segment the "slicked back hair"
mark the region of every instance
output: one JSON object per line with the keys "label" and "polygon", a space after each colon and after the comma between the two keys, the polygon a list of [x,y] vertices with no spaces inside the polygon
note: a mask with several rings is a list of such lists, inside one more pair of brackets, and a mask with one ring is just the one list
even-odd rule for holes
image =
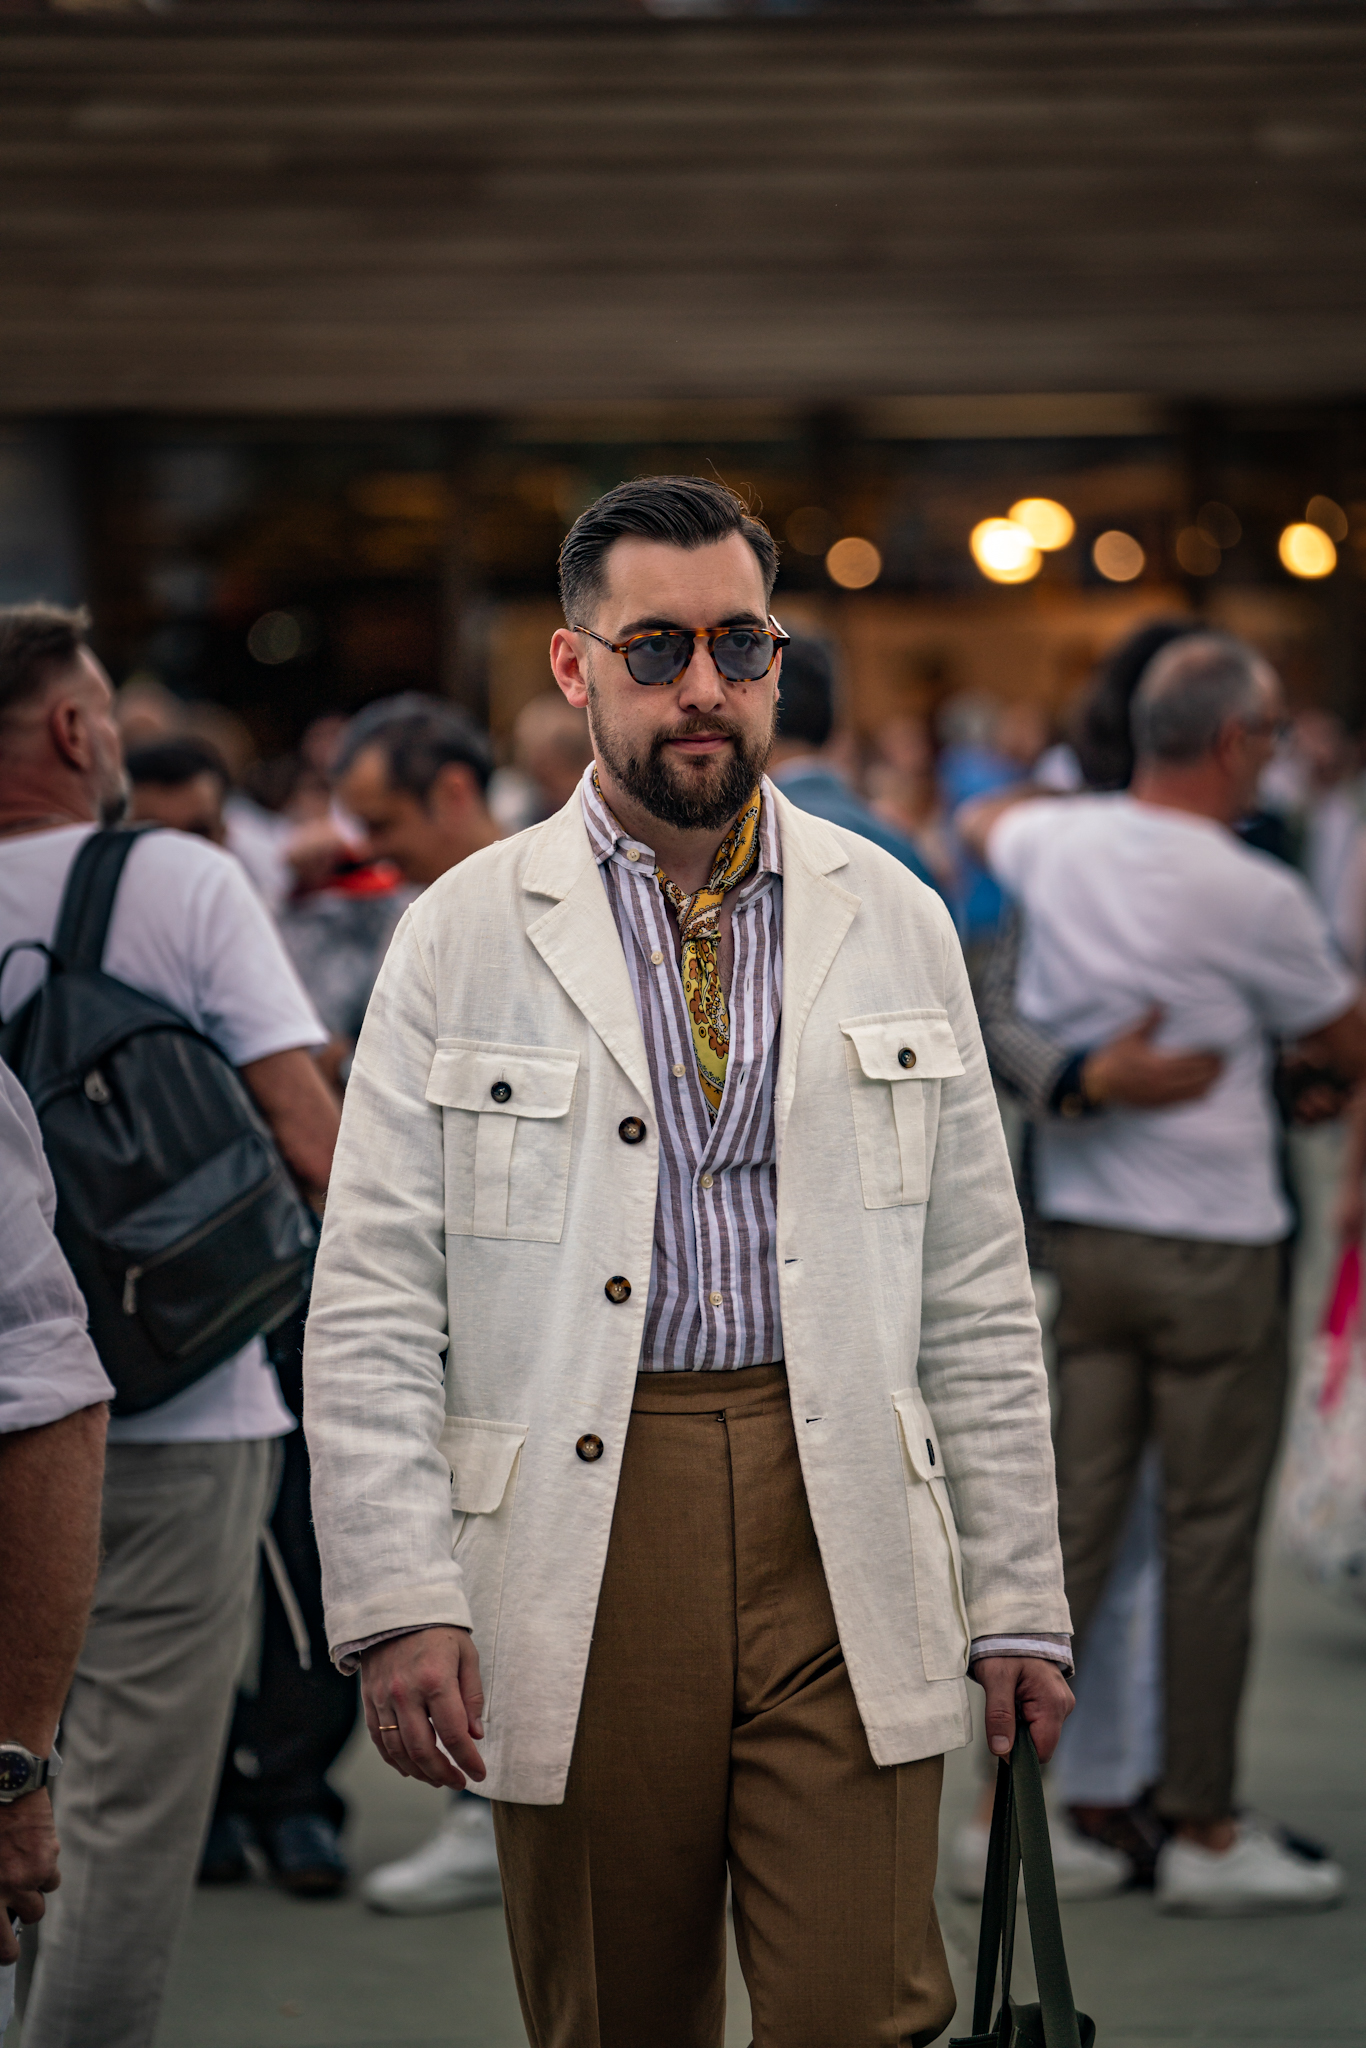
{"label": "slicked back hair", "polygon": [[52,675],[72,665],[85,645],[91,622],[85,609],[67,609],[39,601],[20,605],[0,607],[0,724],[21,704],[42,691]]}
{"label": "slicked back hair", "polygon": [[1214,748],[1221,730],[1229,720],[1256,714],[1259,704],[1258,679],[1266,664],[1254,650],[1231,636],[1212,632],[1186,636],[1174,641],[1155,656],[1144,673],[1133,701],[1133,739],[1138,759],[1187,764],[1203,757]]}
{"label": "slicked back hair", "polygon": [[333,769],[334,781],[345,775],[362,752],[374,746],[383,754],[391,787],[409,793],[425,804],[440,770],[451,763],[469,767],[482,791],[486,790],[494,767],[490,744],[476,725],[453,705],[417,692],[409,692],[374,702],[357,714],[345,728]]}
{"label": "slicked back hair", "polygon": [[723,483],[702,477],[666,476],[638,478],[615,486],[582,513],[567,533],[559,555],[559,585],[565,620],[571,627],[589,623],[606,589],[604,557],[617,540],[628,535],[692,550],[740,533],[754,552],[763,576],[766,603],[771,596],[778,569],[778,548],[766,525],[751,514],[739,495]]}

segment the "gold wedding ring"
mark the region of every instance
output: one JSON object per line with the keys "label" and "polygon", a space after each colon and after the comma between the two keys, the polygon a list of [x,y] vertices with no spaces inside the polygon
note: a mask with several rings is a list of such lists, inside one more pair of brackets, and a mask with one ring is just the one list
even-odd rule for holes
{"label": "gold wedding ring", "polygon": [[397,1732],[398,1724],[377,1724],[377,1732]]}

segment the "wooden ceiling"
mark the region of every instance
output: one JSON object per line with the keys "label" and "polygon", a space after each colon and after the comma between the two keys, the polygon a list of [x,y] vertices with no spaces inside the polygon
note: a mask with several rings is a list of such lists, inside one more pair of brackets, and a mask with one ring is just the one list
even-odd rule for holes
{"label": "wooden ceiling", "polygon": [[807,406],[927,393],[1142,392],[1190,397],[1349,396],[1366,386],[1366,13],[1355,7],[981,10],[907,7],[782,19],[688,19],[538,10],[525,17],[405,6],[278,10],[193,5],[152,17],[25,14],[0,21],[0,409],[443,414],[565,401],[724,400]]}

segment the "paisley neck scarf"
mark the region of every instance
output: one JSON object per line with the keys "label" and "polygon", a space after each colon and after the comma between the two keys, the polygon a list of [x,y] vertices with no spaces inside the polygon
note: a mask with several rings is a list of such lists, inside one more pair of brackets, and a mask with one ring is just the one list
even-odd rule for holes
{"label": "paisley neck scarf", "polygon": [[761,807],[761,793],[757,787],[718,849],[709,881],[693,895],[686,894],[656,866],[655,878],[678,919],[682,937],[682,980],[700,1083],[713,1121],[719,1109],[725,1085],[730,1037],[730,1019],[719,966],[720,914],[724,897],[754,872],[758,859],[758,829]]}

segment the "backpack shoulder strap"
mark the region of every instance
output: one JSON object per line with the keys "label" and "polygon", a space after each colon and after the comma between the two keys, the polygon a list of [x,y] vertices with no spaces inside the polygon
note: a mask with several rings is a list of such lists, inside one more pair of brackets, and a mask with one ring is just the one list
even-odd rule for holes
{"label": "backpack shoulder strap", "polygon": [[68,971],[97,970],[101,967],[110,920],[123,867],[134,844],[146,828],[113,828],[97,830],[82,844],[68,873],[51,948],[61,968]]}

